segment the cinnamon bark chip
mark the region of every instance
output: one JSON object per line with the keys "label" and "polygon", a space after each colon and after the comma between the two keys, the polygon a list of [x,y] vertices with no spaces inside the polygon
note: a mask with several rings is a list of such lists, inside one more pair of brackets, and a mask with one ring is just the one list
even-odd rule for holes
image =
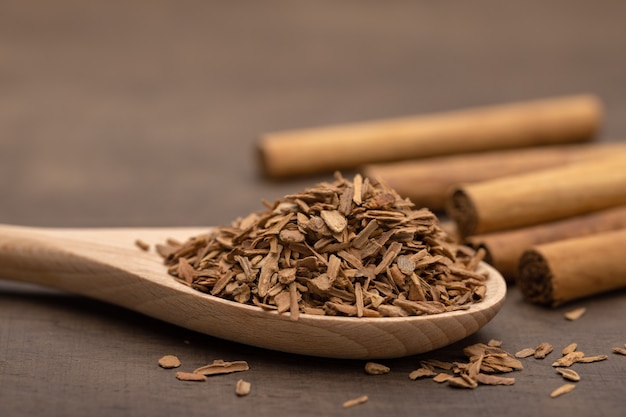
{"label": "cinnamon bark chip", "polygon": [[386,374],[390,372],[390,368],[384,365],[378,363],[372,362],[367,362],[365,365],[365,372],[370,375],[379,375]]}
{"label": "cinnamon bark chip", "polygon": [[550,393],[550,397],[553,398],[563,395],[572,391],[576,388],[576,385],[571,383],[567,383],[559,387]]}
{"label": "cinnamon bark chip", "polygon": [[363,395],[356,398],[348,400],[343,403],[343,408],[349,408],[362,404],[366,403],[368,400],[368,396],[364,395]]}
{"label": "cinnamon bark chip", "polygon": [[439,368],[445,370],[452,370],[454,367],[454,363],[443,361],[442,361],[435,359],[429,359],[427,360],[421,361],[422,366],[424,366],[432,368]]}
{"label": "cinnamon bark chip", "polygon": [[461,374],[461,376],[455,377],[448,379],[448,385],[452,387],[459,388],[464,388],[473,389],[477,387],[478,385],[477,381],[470,379],[466,374]]}
{"label": "cinnamon bark chip", "polygon": [[200,375],[208,376],[238,372],[245,371],[249,370],[249,364],[245,361],[235,361],[229,362],[221,360],[214,360],[212,363],[198,368],[193,371],[193,373],[202,374]]}
{"label": "cinnamon bark chip", "polygon": [[176,373],[176,378],[179,380],[184,381],[188,381],[201,382],[206,380],[205,376],[201,374],[193,372],[182,372],[182,371]]}
{"label": "cinnamon bark chip", "polygon": [[499,347],[501,346],[503,342],[501,340],[491,339],[487,344],[488,346],[495,347]]}
{"label": "cinnamon bark chip", "polygon": [[244,396],[248,395],[251,391],[251,383],[242,379],[241,379],[237,381],[235,388],[235,392],[237,396]]}
{"label": "cinnamon bark chip", "polygon": [[467,308],[485,298],[487,274],[478,267],[484,254],[457,244],[440,226],[437,217],[427,209],[419,209],[384,184],[357,175],[351,182],[337,173],[334,181],[321,183],[266,205],[266,209],[236,220],[230,225],[218,227],[204,235],[192,237],[184,242],[169,241],[159,246],[159,252],[173,277],[191,288],[239,303],[249,304],[288,315],[295,321],[302,314],[321,314],[360,317],[396,317],[437,314]]}
{"label": "cinnamon bark chip", "polygon": [[575,371],[571,369],[557,368],[556,370],[564,379],[576,382],[580,381],[580,375]]}
{"label": "cinnamon bark chip", "polygon": [[577,343],[571,343],[562,349],[562,355],[564,355],[564,356],[575,351],[576,351],[577,347],[578,347]]}
{"label": "cinnamon bark chip", "polygon": [[584,356],[576,360],[576,363],[592,363],[602,361],[608,359],[608,355],[600,354],[602,355],[588,356]]}
{"label": "cinnamon bark chip", "polygon": [[625,343],[624,347],[613,347],[612,350],[614,353],[624,355],[626,356],[626,345]]}
{"label": "cinnamon bark chip", "polygon": [[162,357],[161,357],[158,362],[159,366],[165,369],[178,368],[181,364],[180,360],[176,356],[172,355],[166,355]]}
{"label": "cinnamon bark chip", "polygon": [[584,353],[576,351],[575,352],[571,352],[556,360],[552,365],[554,367],[568,367],[584,358]]}
{"label": "cinnamon bark chip", "polygon": [[442,372],[433,377],[433,381],[439,383],[443,383],[449,381],[453,376],[447,373]]}
{"label": "cinnamon bark chip", "polygon": [[535,350],[534,357],[537,359],[543,359],[549,354],[553,351],[553,346],[546,342],[542,342]]}
{"label": "cinnamon bark chip", "polygon": [[431,368],[423,366],[409,373],[409,379],[414,380],[416,380],[422,378],[430,377],[434,377],[438,374]]}
{"label": "cinnamon bark chip", "polygon": [[481,373],[477,374],[475,379],[479,384],[488,385],[515,385],[515,378],[492,375]]}
{"label": "cinnamon bark chip", "polygon": [[534,356],[536,348],[525,348],[515,353],[515,357],[520,358],[526,358],[532,356]]}
{"label": "cinnamon bark chip", "polygon": [[564,313],[564,317],[568,320],[572,321],[577,320],[584,315],[586,311],[586,307],[581,307]]}

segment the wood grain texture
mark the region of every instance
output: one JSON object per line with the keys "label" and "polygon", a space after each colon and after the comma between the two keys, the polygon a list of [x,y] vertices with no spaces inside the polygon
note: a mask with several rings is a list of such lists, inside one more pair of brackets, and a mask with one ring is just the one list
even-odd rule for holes
{"label": "wood grain texture", "polygon": [[0,276],[57,288],[104,301],[192,330],[229,340],[279,351],[332,358],[390,358],[418,354],[448,345],[477,331],[493,318],[504,302],[507,286],[499,273],[484,263],[480,266],[489,272],[485,299],[465,310],[433,315],[396,318],[358,318],[303,315],[295,322],[288,315],[265,311],[258,307],[236,303],[199,292],[177,282],[168,274],[162,260],[156,253],[143,251],[134,245],[136,238],[150,244],[163,243],[169,237],[181,240],[206,232],[207,228],[157,229],[44,229],[10,226],[0,226]]}

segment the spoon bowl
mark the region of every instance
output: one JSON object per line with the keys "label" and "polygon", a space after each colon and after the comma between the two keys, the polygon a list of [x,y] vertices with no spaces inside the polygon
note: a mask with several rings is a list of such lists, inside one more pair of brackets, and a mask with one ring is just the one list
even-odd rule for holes
{"label": "spoon bowl", "polygon": [[301,314],[296,322],[287,315],[205,294],[181,284],[168,274],[162,258],[152,249],[143,252],[134,242],[140,240],[152,246],[171,238],[183,241],[192,236],[206,233],[211,228],[97,228],[87,229],[41,228],[0,225],[0,278],[28,282],[59,289],[111,303],[191,330],[228,340],[274,350],[313,356],[355,359],[379,359],[401,357],[427,352],[453,343],[479,330],[497,314],[505,299],[507,283],[495,269],[484,263],[479,264],[480,270],[487,271],[486,294],[481,302],[470,305],[468,309],[432,315],[387,318],[365,318],[324,316]]}

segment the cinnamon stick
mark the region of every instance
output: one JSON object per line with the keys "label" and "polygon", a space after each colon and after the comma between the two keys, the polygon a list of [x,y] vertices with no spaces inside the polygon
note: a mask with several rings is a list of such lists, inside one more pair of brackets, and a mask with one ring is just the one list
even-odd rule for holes
{"label": "cinnamon stick", "polygon": [[450,187],[463,183],[477,182],[509,175],[574,163],[598,156],[609,155],[619,149],[626,150],[626,142],[616,142],[612,143],[603,143],[543,146],[523,149],[492,151],[468,154],[436,157],[380,164],[370,164],[361,168],[365,177],[381,179],[403,196],[408,198],[417,205],[436,211],[444,211],[446,198]]}
{"label": "cinnamon stick", "polygon": [[456,223],[461,237],[539,224],[626,204],[626,152],[616,152],[612,155],[596,158],[564,166],[454,187],[448,199],[446,210],[450,216]]}
{"label": "cinnamon stick", "polygon": [[532,302],[555,307],[570,301],[626,287],[626,262],[624,262],[624,247],[626,247],[626,229],[603,233],[544,244],[524,252],[521,258],[517,285],[526,299]]}
{"label": "cinnamon stick", "polygon": [[528,227],[467,237],[466,243],[475,248],[484,248],[486,252],[485,260],[497,269],[509,283],[517,280],[519,262],[523,253],[536,245],[576,237],[581,237],[603,232],[622,229],[626,229],[626,205],[552,222]]}
{"label": "cinnamon stick", "polygon": [[370,163],[499,149],[507,149],[543,145],[586,142],[591,139],[599,128],[602,110],[600,101],[590,94],[484,107],[434,114],[323,127],[268,133],[259,138],[258,147],[262,169],[268,177],[277,178],[355,168]]}

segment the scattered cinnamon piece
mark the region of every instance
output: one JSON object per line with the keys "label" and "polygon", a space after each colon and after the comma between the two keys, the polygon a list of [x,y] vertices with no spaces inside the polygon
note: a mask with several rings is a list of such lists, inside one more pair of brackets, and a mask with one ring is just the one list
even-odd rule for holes
{"label": "scattered cinnamon piece", "polygon": [[584,356],[583,352],[574,351],[567,354],[556,360],[552,365],[554,367],[568,367],[575,363],[580,361]]}
{"label": "scattered cinnamon piece", "polygon": [[578,319],[584,315],[586,311],[586,307],[581,307],[564,313],[564,317],[568,320],[573,321]]}
{"label": "scattered cinnamon piece", "polygon": [[242,379],[241,379],[237,381],[235,388],[235,392],[237,396],[245,396],[249,394],[251,390],[251,383]]}
{"label": "scattered cinnamon piece", "polygon": [[534,357],[537,359],[543,359],[549,354],[553,351],[553,346],[546,342],[542,342],[535,350]]}
{"label": "scattered cinnamon piece", "polygon": [[236,361],[228,362],[221,360],[215,360],[210,364],[206,365],[196,369],[193,372],[201,375],[208,376],[238,372],[245,371],[249,370],[249,364],[245,361]]}
{"label": "scattered cinnamon piece", "polygon": [[201,374],[193,372],[177,372],[176,374],[176,378],[182,381],[190,381],[201,382],[206,380],[205,376]]}
{"label": "scattered cinnamon piece", "polygon": [[347,401],[346,400],[343,404],[343,408],[348,408],[356,406],[364,403],[368,401],[368,396],[364,395],[361,396]]}
{"label": "scattered cinnamon piece", "polygon": [[442,372],[433,377],[433,381],[439,383],[447,382],[450,379],[454,377],[448,373]]}
{"label": "scattered cinnamon piece", "polygon": [[536,349],[532,348],[525,348],[515,353],[515,357],[520,358],[526,358],[534,355]]}
{"label": "scattered cinnamon piece", "polygon": [[577,343],[572,343],[562,349],[562,355],[564,355],[564,356],[577,350]]}
{"label": "scattered cinnamon piece", "polygon": [[504,377],[493,375],[483,374],[485,373],[479,373],[476,377],[476,381],[481,384],[486,385],[513,385],[515,382],[515,378]]}
{"label": "scattered cinnamon piece", "polygon": [[502,345],[502,341],[500,340],[491,339],[487,344],[488,346],[493,347],[500,347]]}
{"label": "scattered cinnamon piece", "polygon": [[568,393],[572,391],[576,388],[576,384],[569,383],[563,385],[551,392],[550,396],[551,398],[555,398],[564,394]]}
{"label": "scattered cinnamon piece", "polygon": [[576,360],[577,363],[591,363],[601,361],[608,359],[608,355],[600,354],[602,355],[589,356],[585,356]]}
{"label": "scattered cinnamon piece", "polygon": [[572,381],[576,382],[580,381],[580,375],[575,371],[571,369],[559,368],[555,370],[564,377],[562,378]]}
{"label": "scattered cinnamon piece", "polygon": [[437,375],[437,371],[436,373],[432,368],[423,367],[421,367],[409,373],[409,379],[414,380],[427,377],[433,377]]}
{"label": "scattered cinnamon piece", "polygon": [[172,355],[166,355],[162,357],[161,357],[158,362],[159,366],[165,369],[178,368],[181,364],[180,360],[176,356]]}
{"label": "scattered cinnamon piece", "polygon": [[372,362],[367,362],[365,366],[365,372],[370,375],[379,375],[386,374],[390,372],[390,368],[384,365],[378,363]]}
{"label": "scattered cinnamon piece", "polygon": [[626,345],[625,343],[624,348],[620,347],[616,347],[612,348],[612,350],[613,352],[618,354],[625,355],[626,357]]}

